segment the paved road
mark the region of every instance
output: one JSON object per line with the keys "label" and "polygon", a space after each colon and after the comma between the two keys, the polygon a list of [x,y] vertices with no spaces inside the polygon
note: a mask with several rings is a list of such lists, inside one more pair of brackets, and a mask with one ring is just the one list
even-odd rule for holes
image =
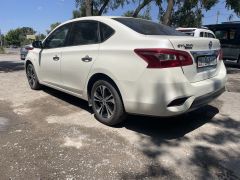
{"label": "paved road", "polygon": [[39,92],[30,90],[25,77],[22,61],[16,60],[18,56],[2,56],[0,58],[0,169],[1,179],[105,179],[209,179],[240,179],[240,113],[239,109],[240,103],[240,69],[233,67],[228,69],[229,79],[226,92],[211,104],[195,112],[175,118],[166,119],[135,116],[129,116],[126,122],[115,128],[105,126],[96,121],[86,103],[76,98],[49,88],[45,88]]}

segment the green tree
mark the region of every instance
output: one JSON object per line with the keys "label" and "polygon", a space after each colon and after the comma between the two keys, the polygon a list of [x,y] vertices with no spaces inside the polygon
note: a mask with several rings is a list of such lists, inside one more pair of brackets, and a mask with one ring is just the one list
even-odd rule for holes
{"label": "green tree", "polygon": [[[151,10],[151,6],[149,4],[146,9],[143,13],[138,13],[136,17],[136,18],[140,18],[150,20],[152,19],[150,14]],[[134,11],[133,10],[131,11],[127,11],[127,12],[122,15],[128,17],[133,17]]]}
{"label": "green tree", "polygon": [[50,29],[46,30],[48,34],[54,29],[62,23],[58,22],[55,22],[57,23],[53,23],[50,25]]}
{"label": "green tree", "polygon": [[46,37],[46,35],[41,33],[36,35],[36,40],[40,40],[41,41],[45,39]]}
{"label": "green tree", "polygon": [[0,39],[0,46],[4,46],[5,44],[5,37],[2,33]]}
{"label": "green tree", "polygon": [[[190,26],[194,27],[198,27],[202,26],[202,19],[204,16],[203,11],[208,11],[218,3],[225,3],[225,8],[233,10],[239,17],[240,13],[240,1],[238,0],[226,0],[222,2],[223,1],[217,0],[168,0],[168,6],[171,6],[170,7],[167,12],[166,10],[165,12],[165,16],[167,13],[168,15],[164,17],[164,14],[161,18],[160,18],[163,24],[165,24],[184,27],[190,27]],[[173,1],[173,6],[170,1]]]}
{"label": "green tree", "polygon": [[20,46],[30,43],[30,40],[27,40],[27,35],[33,35],[37,32],[32,29],[33,28],[27,27],[21,27],[23,28],[19,28],[12,30],[11,30],[6,34],[5,38],[5,42],[9,45],[13,45]]}
{"label": "green tree", "polygon": [[240,16],[240,1],[238,0],[226,0],[225,3],[226,8],[233,10],[236,14],[236,15]]}
{"label": "green tree", "polygon": [[[165,24],[170,24],[175,26],[188,27],[199,27],[202,25],[203,11],[203,10],[206,11],[210,10],[212,7],[218,3],[218,0],[184,0],[186,1],[180,0],[178,0],[176,1],[175,12],[173,8],[170,13],[172,14],[172,16],[168,18],[168,23]],[[164,19],[162,19],[162,20],[164,24]]]}
{"label": "green tree", "polygon": [[73,11],[73,18],[79,17],[90,16],[100,16],[104,13],[106,13],[109,9],[113,10],[118,8],[118,7],[122,6],[122,8],[125,3],[128,3],[128,0],[75,0],[76,4],[76,7],[80,9],[78,10]]}

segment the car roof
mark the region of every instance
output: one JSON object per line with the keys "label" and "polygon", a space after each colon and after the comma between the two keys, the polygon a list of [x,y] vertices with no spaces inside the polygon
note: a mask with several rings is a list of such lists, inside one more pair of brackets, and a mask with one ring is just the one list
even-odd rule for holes
{"label": "car roof", "polygon": [[179,27],[181,28],[176,28],[176,30],[210,30],[207,28],[203,28],[205,27],[199,28],[193,28],[191,27],[187,28],[183,28]]}
{"label": "car roof", "polygon": [[63,24],[77,21],[82,20],[103,20],[117,18],[132,18],[134,17],[130,17],[116,16],[85,16],[87,17],[74,18],[76,19],[69,20],[63,23]]}
{"label": "car roof", "polygon": [[180,28],[176,28],[176,30],[196,30],[198,28],[184,28],[178,27]]}

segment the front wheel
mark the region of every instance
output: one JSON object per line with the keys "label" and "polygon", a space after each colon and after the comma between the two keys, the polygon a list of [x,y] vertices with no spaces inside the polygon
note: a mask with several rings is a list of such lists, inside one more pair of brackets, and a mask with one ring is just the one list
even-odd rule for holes
{"label": "front wheel", "polygon": [[32,64],[28,64],[26,70],[27,77],[29,85],[30,85],[31,89],[36,90],[40,89],[41,86],[38,80],[36,73]]}
{"label": "front wheel", "polygon": [[125,113],[123,104],[120,96],[118,92],[114,86],[110,83],[104,80],[100,80],[95,82],[91,91],[91,94],[92,106],[96,119],[105,124],[111,126],[118,124],[123,121],[125,117]]}

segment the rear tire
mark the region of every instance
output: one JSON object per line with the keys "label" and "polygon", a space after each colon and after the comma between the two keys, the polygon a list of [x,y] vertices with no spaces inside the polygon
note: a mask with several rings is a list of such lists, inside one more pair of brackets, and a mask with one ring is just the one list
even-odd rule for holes
{"label": "rear tire", "polygon": [[108,125],[108,126],[112,126],[116,125],[120,123],[124,120],[126,115],[122,101],[120,96],[118,92],[114,86],[110,83],[104,80],[97,80],[93,85],[91,92],[91,98],[93,111],[95,115],[95,118],[102,123]]}
{"label": "rear tire", "polygon": [[31,63],[29,63],[26,68],[26,73],[29,85],[30,85],[31,89],[35,90],[39,90],[41,87],[41,86],[38,80],[37,75],[33,66]]}

